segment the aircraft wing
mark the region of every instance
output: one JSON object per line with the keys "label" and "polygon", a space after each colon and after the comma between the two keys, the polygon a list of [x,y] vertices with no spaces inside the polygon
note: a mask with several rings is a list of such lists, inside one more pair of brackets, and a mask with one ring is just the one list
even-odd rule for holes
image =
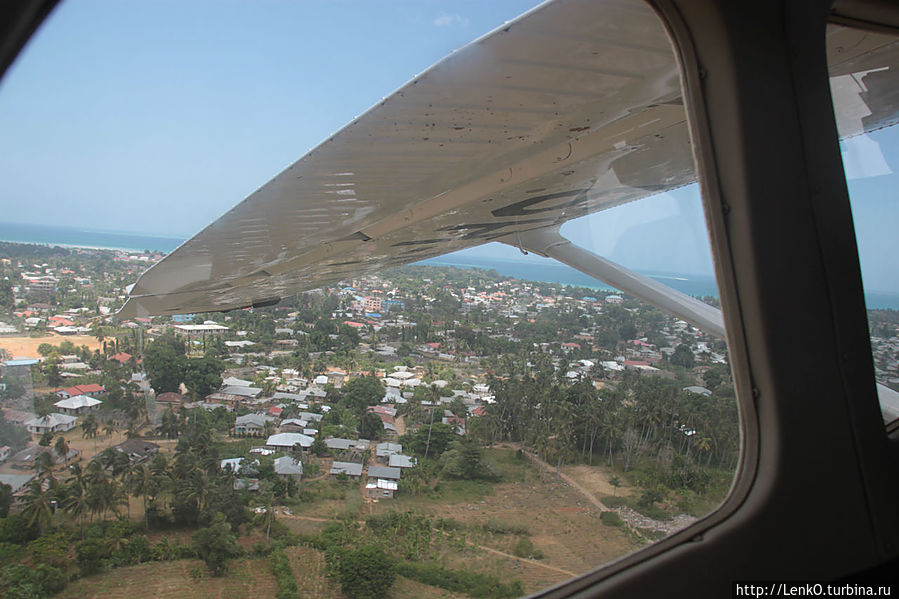
{"label": "aircraft wing", "polygon": [[[118,315],[124,317],[219,311],[272,304],[289,295],[392,266],[418,261],[533,229],[559,226],[562,222],[694,182],[695,174],[677,67],[667,35],[649,6],[625,1],[561,0],[540,6],[456,52],[415,78],[275,177],[141,276]],[[895,47],[881,39],[864,45],[849,45],[839,64],[862,63],[867,55]],[[865,120],[863,128],[869,131],[880,118],[895,118],[895,110],[849,116]]]}

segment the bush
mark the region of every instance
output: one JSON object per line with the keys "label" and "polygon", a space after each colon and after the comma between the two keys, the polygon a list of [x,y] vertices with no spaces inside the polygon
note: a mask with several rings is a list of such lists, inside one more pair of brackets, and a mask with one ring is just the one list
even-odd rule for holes
{"label": "bush", "polygon": [[153,554],[149,540],[145,534],[131,536],[126,543],[124,549],[124,554],[128,564],[134,564],[149,561],[153,558]]}
{"label": "bush", "polygon": [[217,514],[211,526],[198,530],[193,536],[193,546],[198,556],[203,559],[212,574],[218,576],[224,574],[228,560],[241,554],[241,550],[236,541],[236,537],[231,531],[231,527],[227,522],[222,514]]}
{"label": "bush", "polygon": [[343,592],[352,599],[377,599],[386,595],[388,590],[393,584],[396,574],[394,562],[379,548],[374,546],[366,546],[355,550],[347,549],[332,549],[326,552],[326,558],[330,572],[338,581]]}
{"label": "bush", "polygon": [[291,568],[287,557],[282,548],[277,548],[271,552],[271,562],[272,572],[275,576],[278,587],[278,591],[276,595],[276,599],[294,599],[298,597],[298,588]]}
{"label": "bush", "polygon": [[503,522],[494,518],[490,518],[483,526],[483,528],[486,532],[494,534],[513,534],[526,536],[530,535],[530,530],[525,524],[519,524]]}
{"label": "bush", "polygon": [[104,562],[111,554],[108,544],[102,540],[98,539],[86,539],[76,544],[75,549],[76,559],[82,576],[88,576],[98,572],[104,567]]}
{"label": "bush", "polygon": [[45,564],[41,564],[31,567],[20,564],[5,567],[0,574],[0,588],[5,588],[4,598],[9,599],[31,599],[48,597],[63,590],[67,584],[67,578],[63,571],[58,568]]}
{"label": "bush", "polygon": [[452,570],[430,563],[403,562],[397,565],[397,574],[431,586],[435,586],[456,593],[465,593],[478,599],[508,599],[519,597],[525,593],[524,588],[520,581],[516,580],[509,584],[505,584],[495,577],[476,572]]}
{"label": "bush", "polygon": [[518,557],[536,559],[542,559],[544,556],[543,552],[535,548],[533,543],[528,537],[520,537],[516,543],[512,546],[512,553]]}
{"label": "bush", "polygon": [[19,514],[13,514],[1,519],[0,520],[0,542],[19,544],[23,544],[37,538],[39,535],[38,527],[34,524],[29,524],[26,518]]}
{"label": "bush", "polygon": [[624,522],[617,513],[609,511],[605,511],[600,514],[600,519],[603,524],[607,526],[614,527],[624,527]]}
{"label": "bush", "polygon": [[69,563],[68,553],[70,542],[70,536],[64,532],[58,532],[50,534],[45,534],[32,541],[27,545],[27,549],[30,553],[34,563],[39,563],[48,564],[65,570]]}

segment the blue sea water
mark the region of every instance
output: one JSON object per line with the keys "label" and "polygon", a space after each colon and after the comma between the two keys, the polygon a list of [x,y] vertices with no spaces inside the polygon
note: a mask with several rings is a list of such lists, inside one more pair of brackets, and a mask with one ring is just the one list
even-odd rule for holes
{"label": "blue sea water", "polygon": [[[118,249],[142,252],[148,250],[169,253],[186,241],[181,237],[65,227],[0,222],[0,241],[79,247]],[[614,290],[589,276],[552,260],[539,258],[516,260],[448,255],[423,261],[418,264],[467,268],[493,269],[500,274],[526,280],[555,283],[604,290]],[[689,295],[699,297],[708,296],[717,297],[718,291],[714,277],[706,275],[683,274],[643,271],[642,273]],[[868,292],[865,297],[869,308],[899,309],[899,295],[875,292]]]}
{"label": "blue sea water", "polygon": [[142,252],[146,250],[169,253],[186,240],[181,237],[85,229],[81,228],[0,222],[0,241],[49,245],[129,250]]}
{"label": "blue sea water", "polygon": [[[556,261],[547,259],[521,260],[491,259],[468,256],[458,259],[453,256],[443,256],[423,261],[419,264],[439,266],[452,266],[464,268],[494,269],[498,274],[526,280],[555,283],[601,290],[615,290],[604,284],[592,277]],[[708,296],[717,297],[718,291],[715,279],[711,276],[674,274],[670,273],[643,271],[642,274],[659,281],[689,295],[700,297]]]}

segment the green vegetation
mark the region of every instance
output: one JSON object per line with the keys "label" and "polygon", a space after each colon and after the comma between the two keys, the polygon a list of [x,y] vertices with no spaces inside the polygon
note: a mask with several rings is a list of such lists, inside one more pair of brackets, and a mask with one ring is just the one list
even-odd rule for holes
{"label": "green vegetation", "polygon": [[278,587],[277,599],[294,599],[298,597],[298,587],[287,557],[282,547],[276,547],[271,552],[270,557],[272,572],[276,579]]}
{"label": "green vegetation", "polygon": [[503,583],[496,578],[482,573],[449,569],[433,563],[415,563],[406,562],[397,565],[397,573],[401,575],[429,585],[445,589],[451,592],[464,593],[476,598],[509,599],[523,595],[525,590],[520,582]]}
{"label": "green vegetation", "polygon": [[381,548],[373,546],[363,546],[356,549],[338,548],[332,548],[326,554],[329,569],[338,581],[344,593],[352,599],[378,599],[384,596],[392,585],[396,577],[395,564]]}
{"label": "green vegetation", "polygon": [[625,525],[624,521],[620,517],[617,513],[609,511],[605,511],[600,514],[600,519],[603,524],[607,526],[614,527],[624,527]]}

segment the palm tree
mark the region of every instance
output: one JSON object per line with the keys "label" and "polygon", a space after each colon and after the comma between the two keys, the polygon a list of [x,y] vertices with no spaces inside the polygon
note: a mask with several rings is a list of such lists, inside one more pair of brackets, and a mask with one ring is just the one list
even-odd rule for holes
{"label": "palm tree", "polygon": [[260,524],[266,528],[266,544],[270,544],[270,531],[272,523],[275,519],[274,506],[274,498],[272,490],[269,490],[261,495],[261,508],[263,512],[259,513],[258,518]]}
{"label": "palm tree", "polygon": [[83,438],[92,438],[95,442],[95,453],[97,449],[96,437],[99,426],[94,414],[89,414],[82,423],[82,434]]}
{"label": "palm tree", "polygon": [[90,505],[88,501],[88,495],[86,491],[84,482],[74,479],[72,483],[67,486],[65,490],[65,496],[62,503],[62,508],[69,514],[78,519],[82,540],[84,536],[83,517],[90,509]]}
{"label": "palm tree", "polygon": [[35,468],[38,472],[39,478],[44,479],[52,478],[52,470],[55,465],[55,461],[50,451],[44,451],[35,459],[34,464]]}
{"label": "palm tree", "polygon": [[117,429],[115,425],[111,419],[105,423],[104,428],[104,434],[106,437],[110,437],[115,433]]}
{"label": "palm tree", "polygon": [[64,458],[64,463],[67,468],[67,458],[70,447],[68,443],[63,436],[58,437],[54,448],[57,454]]}
{"label": "palm tree", "polygon": [[139,464],[128,472],[126,480],[127,486],[131,493],[142,498],[143,507],[145,518],[145,523],[149,529],[149,524],[147,512],[147,500],[153,488],[153,475],[149,467],[145,464]]}
{"label": "palm tree", "polygon": [[52,523],[54,508],[54,502],[52,493],[48,490],[44,490],[42,479],[32,479],[27,485],[27,490],[24,496],[24,508],[22,513],[28,520],[29,526],[37,523],[41,534],[43,534],[47,526]]}

